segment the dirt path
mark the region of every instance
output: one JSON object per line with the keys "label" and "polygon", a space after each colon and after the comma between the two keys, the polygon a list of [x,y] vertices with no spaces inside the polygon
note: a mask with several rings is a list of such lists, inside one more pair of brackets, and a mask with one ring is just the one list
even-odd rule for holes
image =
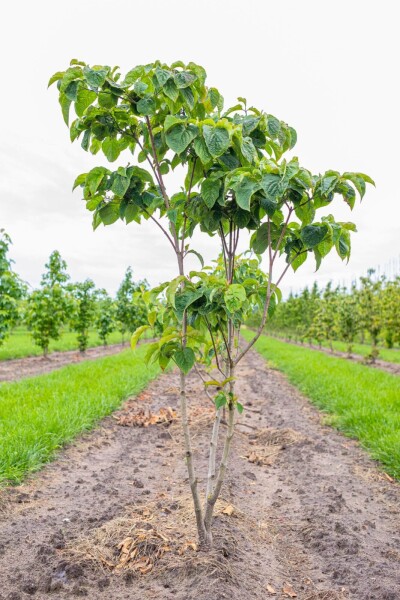
{"label": "dirt path", "polygon": [[9,381],[14,381],[31,376],[40,375],[54,370],[70,364],[74,364],[85,360],[98,358],[120,352],[121,350],[129,347],[128,345],[114,344],[105,347],[101,346],[88,348],[85,353],[74,350],[73,351],[55,352],[51,353],[46,358],[42,356],[32,356],[23,358],[0,361],[0,382]]}
{"label": "dirt path", "polygon": [[[180,422],[144,428],[121,426],[115,417],[104,420],[101,427],[63,452],[60,457],[24,486],[1,492],[3,518],[0,527],[0,600],[87,598],[91,600],[223,600],[259,600],[296,598],[300,600],[398,600],[400,596],[400,485],[389,481],[354,443],[320,423],[320,414],[276,371],[266,369],[263,359],[252,352],[240,367],[240,396],[250,409],[240,418],[253,428],[240,426],[242,433],[236,436],[227,479],[215,521],[215,550],[210,554],[193,551],[194,531],[187,491],[186,470],[180,449]],[[178,377],[173,372],[152,383],[138,399],[128,402],[118,416],[127,425],[142,407],[157,412],[161,407],[176,406]],[[198,466],[206,467],[201,458],[213,417],[196,378],[189,385],[196,399],[192,414],[195,455]],[[122,568],[125,559],[132,569]],[[140,576],[140,569],[151,572]]]}
{"label": "dirt path", "polygon": [[294,340],[289,341],[283,338],[272,336],[270,336],[279,341],[299,346],[307,349],[311,349],[323,352],[329,355],[344,358],[375,368],[380,369],[392,374],[400,375],[400,364],[388,362],[377,358],[374,363],[365,363],[365,357],[355,354],[349,355],[345,352],[335,350],[332,352],[329,348],[317,346],[313,344],[311,345],[307,343],[301,344],[303,343],[292,341]]}

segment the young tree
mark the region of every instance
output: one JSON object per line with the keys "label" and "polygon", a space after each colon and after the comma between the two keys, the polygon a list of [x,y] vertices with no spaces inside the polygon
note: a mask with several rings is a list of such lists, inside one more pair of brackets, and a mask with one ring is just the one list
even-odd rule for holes
{"label": "young tree", "polygon": [[348,357],[351,357],[354,341],[360,329],[360,320],[358,310],[358,297],[357,297],[355,285],[353,285],[349,293],[344,288],[338,299],[336,310],[336,325],[335,329],[339,338],[347,343],[347,351]]}
{"label": "young tree", "polygon": [[[235,374],[237,366],[262,333],[269,311],[280,298],[279,285],[289,268],[296,270],[313,254],[319,267],[323,258],[335,247],[342,260],[350,256],[350,233],[356,229],[352,223],[335,221],[332,215],[317,218],[318,209],[331,205],[335,195],[340,194],[352,209],[357,190],[362,198],[370,178],[364,174],[329,171],[322,175],[313,175],[294,158],[287,160],[281,157],[296,143],[296,131],[270,114],[248,106],[244,98],[239,98],[236,105],[224,111],[223,97],[216,88],[205,86],[206,71],[195,63],[166,65],[159,62],[135,67],[122,78],[117,67],[91,66],[73,60],[70,68],[53,76],[49,83],[57,82],[62,112],[67,125],[72,102],[77,116],[70,126],[71,140],[82,137],[82,147],[94,153],[102,151],[110,162],[115,162],[123,150],[129,150],[146,168],[130,164],[113,170],[100,166],[78,176],[74,187],[81,185],[88,209],[93,212],[93,226],[109,225],[122,218],[126,223],[151,219],[162,232],[176,256],[177,277],[146,294],[149,304],[162,296],[164,332],[160,340],[149,347],[148,358],[159,362],[163,369],[173,359],[180,369],[180,405],[185,447],[185,456],[200,543],[206,548],[212,544],[212,516],[225,477],[234,430],[236,410],[243,410],[235,392]],[[197,362],[207,362],[211,358],[217,371],[220,390],[214,397],[216,412],[209,450],[209,464],[204,502],[201,498],[193,456],[188,414],[187,376]],[[190,252],[198,253],[190,247],[190,239],[195,229],[220,239],[223,259],[217,270],[186,272],[186,258]],[[268,273],[261,272],[257,261],[236,261],[235,254],[241,230],[251,231],[251,249],[258,255],[267,253]],[[241,348],[238,342],[240,326],[255,305],[262,305],[262,319],[253,339]],[[178,167],[182,175],[182,191],[171,195],[167,189],[165,175]],[[216,460],[222,406],[227,410],[227,421],[220,461]],[[287,260],[281,272],[276,275],[280,254]],[[143,325],[133,336],[133,344],[146,329]]]}
{"label": "young tree", "polygon": [[392,281],[386,281],[381,294],[382,316],[382,324],[384,332],[385,341],[387,348],[393,348],[394,344],[400,343],[400,277],[398,276]]}
{"label": "young tree", "polygon": [[126,333],[131,334],[140,326],[147,322],[147,312],[146,307],[143,301],[141,292],[149,287],[146,281],[134,282],[133,275],[131,267],[128,267],[116,295],[116,318],[123,343]]}
{"label": "young tree", "polygon": [[96,328],[104,346],[107,346],[108,337],[116,328],[116,307],[114,301],[107,293],[105,289],[100,289],[97,295],[98,300],[97,305]]}
{"label": "young tree", "polygon": [[66,272],[67,267],[66,263],[62,258],[58,251],[54,251],[50,256],[49,261],[45,266],[47,270],[42,276],[40,289],[33,291],[28,298],[25,317],[25,321],[32,334],[35,343],[41,348],[45,357],[48,354],[49,344],[52,339],[55,340],[60,337],[62,326],[67,322],[71,305],[69,296],[65,286],[70,276]]}
{"label": "young tree", "polygon": [[77,334],[78,345],[80,352],[85,352],[88,346],[90,328],[93,326],[96,314],[96,292],[94,282],[87,278],[85,281],[74,284],[71,288],[72,295],[74,300],[71,324],[72,328]]}
{"label": "young tree", "polygon": [[371,351],[367,358],[374,362],[379,354],[378,343],[379,336],[381,332],[383,324],[382,319],[382,305],[380,301],[380,295],[382,288],[382,280],[378,278],[374,280],[373,277],[375,271],[371,268],[365,276],[360,278],[361,286],[358,292],[358,308],[360,319],[360,327],[369,334],[371,345]]}
{"label": "young tree", "polygon": [[11,329],[17,323],[19,316],[18,306],[20,301],[26,293],[26,286],[12,269],[12,261],[8,256],[9,247],[12,243],[10,238],[4,230],[0,228],[0,345],[4,342]]}

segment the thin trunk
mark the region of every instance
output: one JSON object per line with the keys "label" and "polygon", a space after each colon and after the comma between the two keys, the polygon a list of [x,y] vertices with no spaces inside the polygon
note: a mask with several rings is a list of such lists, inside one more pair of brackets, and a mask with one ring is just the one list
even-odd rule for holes
{"label": "thin trunk", "polygon": [[211,439],[210,444],[210,448],[208,470],[207,485],[206,492],[205,509],[206,507],[207,499],[211,496],[214,489],[215,480],[216,474],[216,457],[218,442],[219,427],[221,420],[222,410],[221,408],[217,410],[214,421]]}

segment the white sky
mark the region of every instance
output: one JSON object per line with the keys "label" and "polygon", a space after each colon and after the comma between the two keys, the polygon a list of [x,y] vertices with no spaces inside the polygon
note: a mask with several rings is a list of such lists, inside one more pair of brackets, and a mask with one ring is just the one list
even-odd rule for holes
{"label": "white sky", "polygon": [[[176,274],[175,259],[169,246],[155,226],[117,223],[92,233],[90,213],[84,207],[79,190],[70,193],[76,175],[106,161],[102,154],[93,157],[82,150],[78,142],[72,145],[59,108],[56,88],[45,89],[52,72],[66,69],[72,57],[94,64],[119,65],[124,72],[136,65],[159,59],[165,62],[193,60],[207,68],[209,85],[219,87],[227,106],[235,103],[237,96],[246,96],[248,101],[296,127],[299,139],[294,151],[304,166],[317,173],[330,169],[366,172],[376,180],[377,189],[369,188],[364,201],[351,212],[339,198],[329,210],[339,219],[355,221],[359,232],[353,236],[353,254],[348,266],[332,253],[316,275],[311,258],[296,274],[288,273],[282,290],[297,289],[317,279],[322,284],[328,280],[349,281],[371,266],[398,261],[400,204],[398,142],[400,138],[399,3],[395,0],[333,0],[239,1],[131,0],[70,0],[66,3],[24,0],[3,5],[2,14],[3,27],[0,42],[2,66],[0,137],[0,225],[12,236],[15,268],[31,285],[37,285],[50,252],[57,248],[67,262],[73,280],[92,277],[98,285],[114,293],[128,264],[132,266],[136,278],[147,278],[153,285]],[[216,240],[202,236],[197,247],[208,260],[216,254]]]}

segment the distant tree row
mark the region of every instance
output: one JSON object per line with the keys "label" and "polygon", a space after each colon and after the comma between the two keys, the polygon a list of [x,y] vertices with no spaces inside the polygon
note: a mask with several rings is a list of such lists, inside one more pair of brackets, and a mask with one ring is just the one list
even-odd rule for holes
{"label": "distant tree row", "polygon": [[369,270],[367,276],[363,276],[348,289],[340,286],[335,286],[330,281],[324,289],[319,289],[315,282],[310,290],[307,286],[298,294],[290,294],[286,301],[282,301],[278,306],[268,325],[268,330],[283,335],[290,340],[316,342],[320,345],[326,343],[332,348],[333,340],[339,340],[347,343],[347,352],[351,354],[353,345],[357,341],[371,344],[370,358],[374,359],[378,354],[378,344],[384,344],[388,349],[400,344],[400,276],[390,281],[384,277],[375,277],[374,270]]}
{"label": "distant tree row", "polygon": [[135,329],[147,322],[147,309],[142,297],[142,292],[148,288],[148,283],[144,281],[134,282],[131,266],[127,269],[115,298],[111,297],[105,289],[97,289],[93,281],[87,278],[84,282],[71,283],[67,270],[67,265],[58,251],[52,252],[47,263],[38,289],[30,291],[27,284],[16,274],[12,267],[12,261],[9,257],[10,238],[4,230],[0,230],[0,346],[16,325],[26,325],[31,332],[34,342],[42,349],[44,356],[48,353],[50,341],[59,339],[64,329],[68,328],[76,332],[79,350],[83,352],[88,348],[90,330],[96,329],[101,340],[105,346],[112,332],[119,331],[123,342]]}

